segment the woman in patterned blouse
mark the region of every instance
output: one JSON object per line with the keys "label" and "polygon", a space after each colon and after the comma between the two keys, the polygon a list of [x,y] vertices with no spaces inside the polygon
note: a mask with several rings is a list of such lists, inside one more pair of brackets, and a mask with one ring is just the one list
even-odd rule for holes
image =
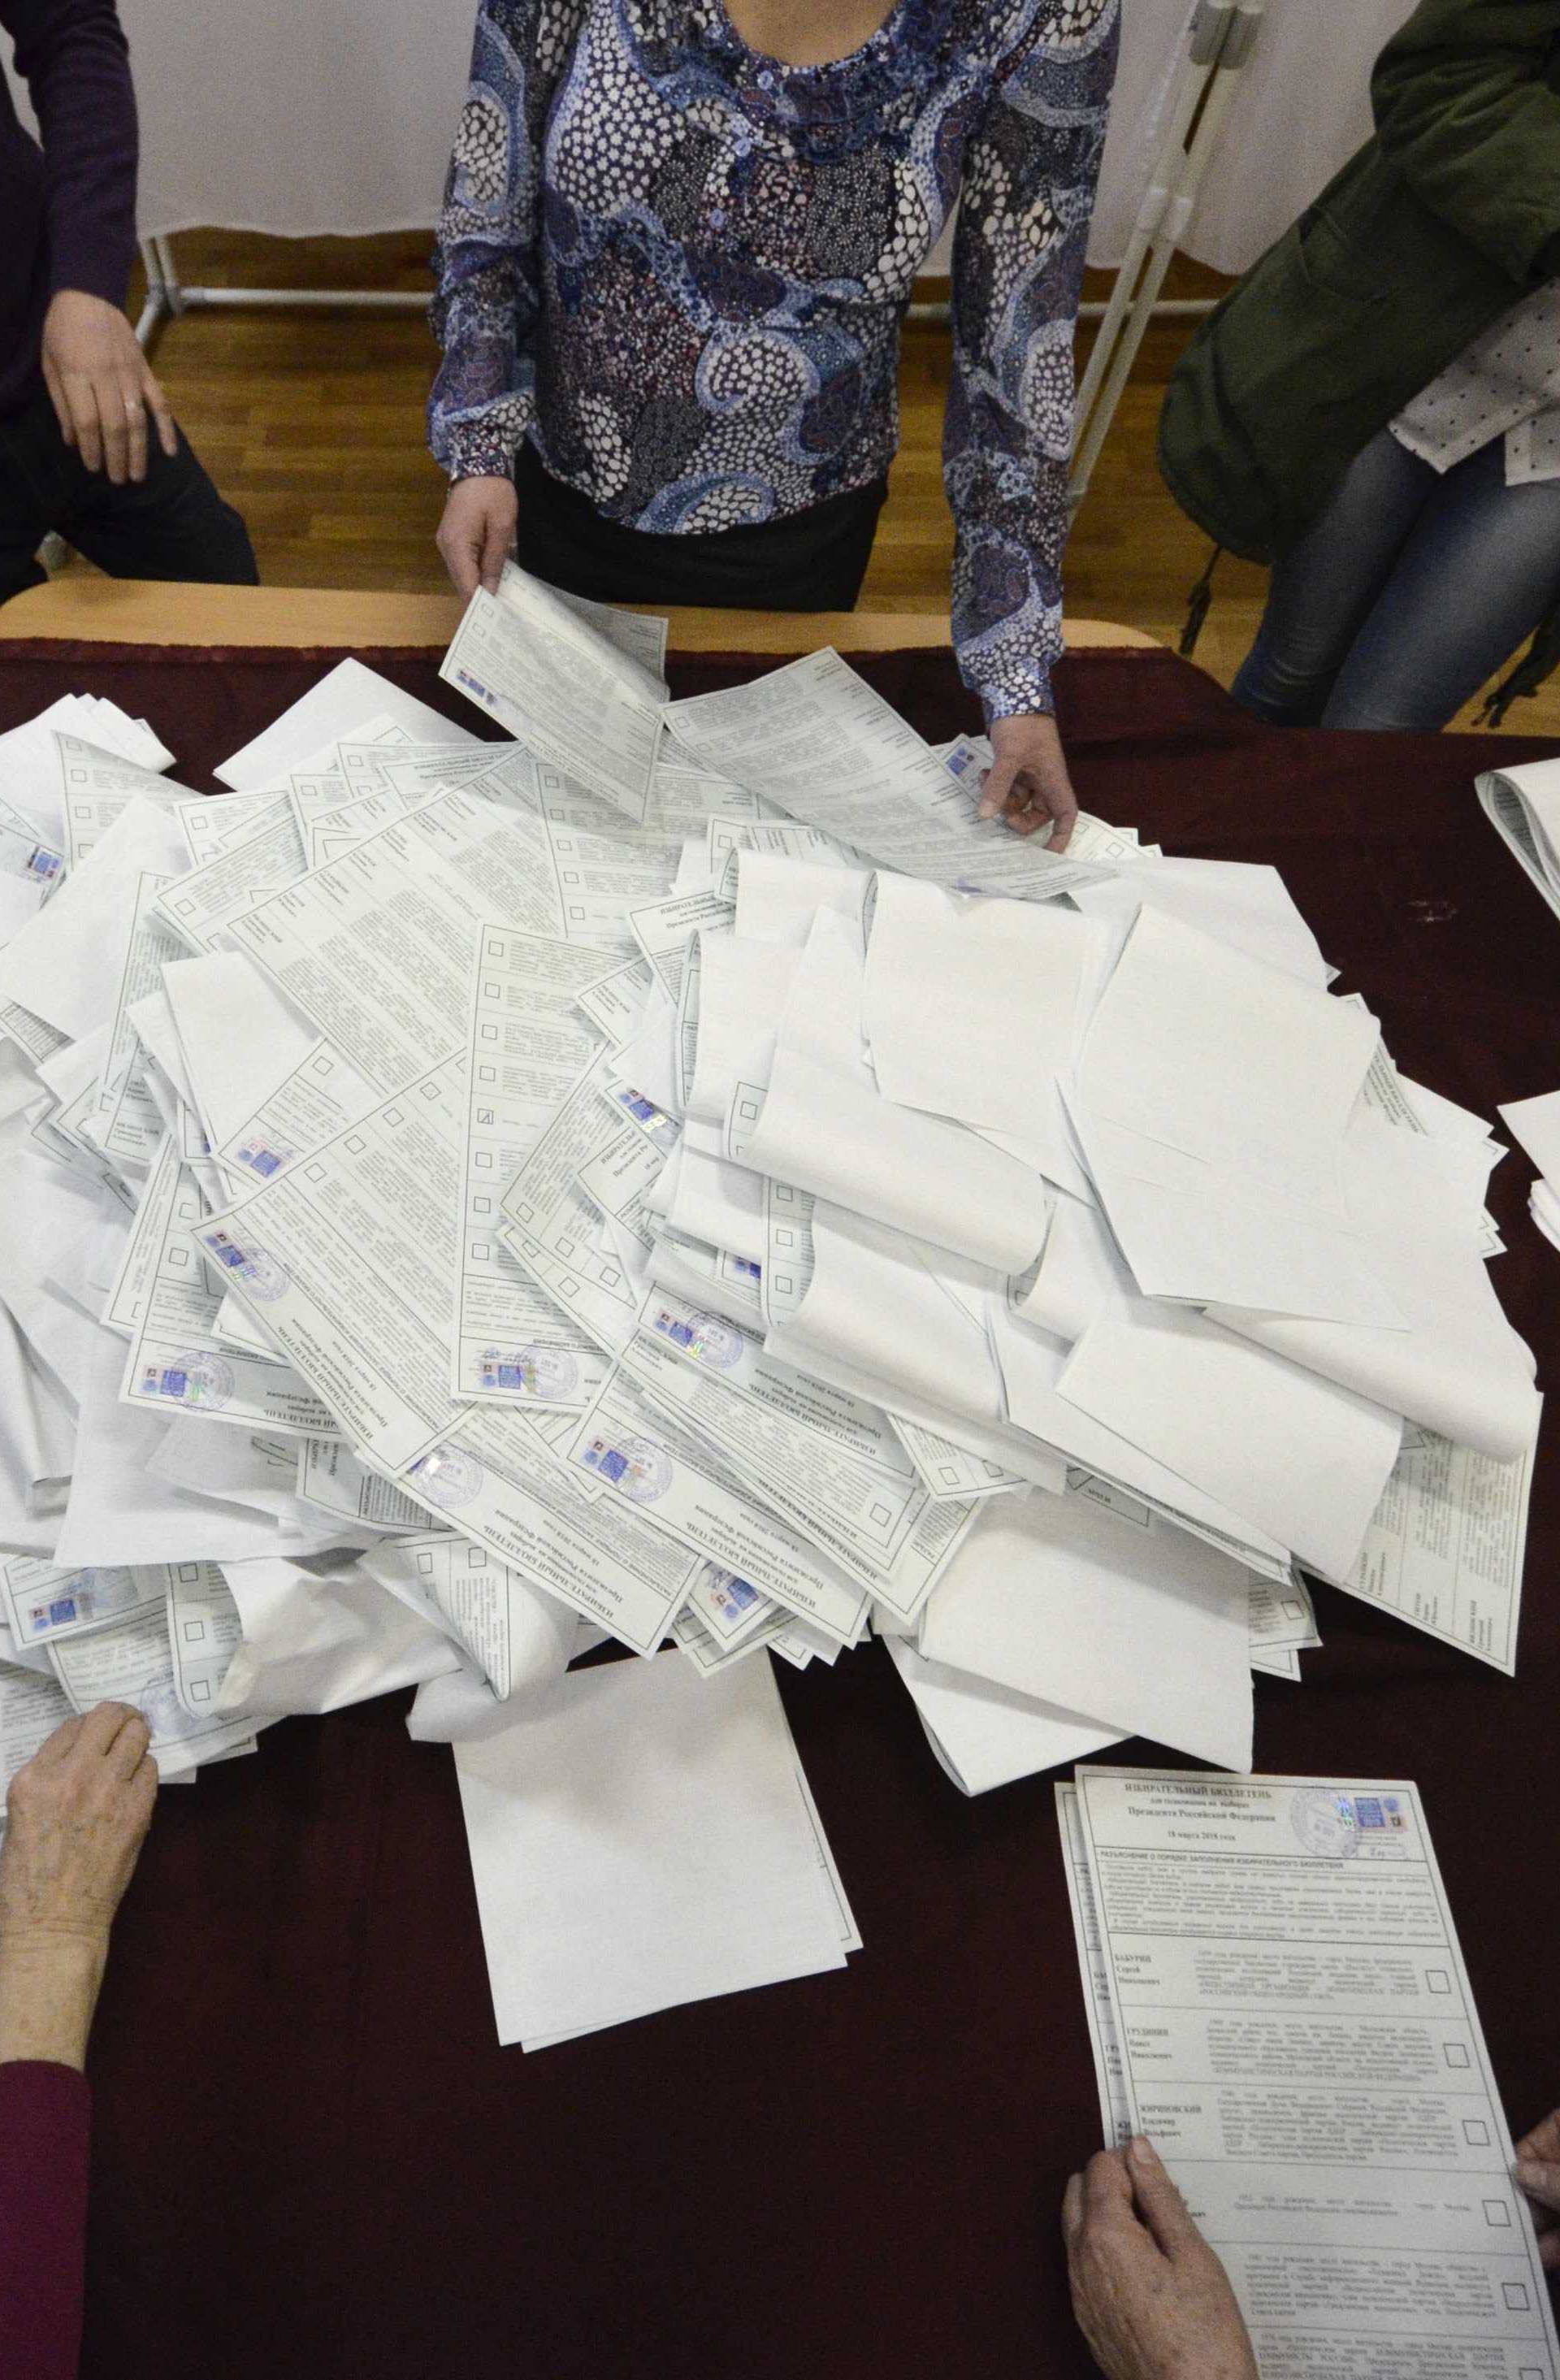
{"label": "woman in patterned blouse", "polygon": [[984,701],[996,754],[982,805],[1025,832],[1054,819],[1059,848],[1077,809],[1056,730],[1049,669],[1060,648],[1060,580],[1072,411],[1072,332],[1116,50],[1119,0],[480,0],[471,81],[455,145],[439,238],[434,322],[444,354],[430,402],[430,444],[453,481],[439,541],[458,589],[494,584],[512,538],[525,565],[554,582],[605,599],[831,608],[854,602],[897,440],[898,330],[915,279],[956,201],[952,370],[944,441],[945,479],[958,529],[951,613],[962,675]]}

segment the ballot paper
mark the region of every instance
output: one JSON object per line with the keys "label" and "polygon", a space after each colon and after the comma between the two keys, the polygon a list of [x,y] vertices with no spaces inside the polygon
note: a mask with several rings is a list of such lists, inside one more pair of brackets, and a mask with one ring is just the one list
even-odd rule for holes
{"label": "ballot paper", "polygon": [[189,799],[189,789],[171,783],[159,772],[105,750],[84,738],[56,730],[53,738],[57,763],[67,864],[72,871],[79,866],[131,802],[139,799],[170,807]]}
{"label": "ballot paper", "polygon": [[1351,1572],[1400,1448],[1401,1418],[1240,1341],[1198,1316],[1142,1301],[1119,1314],[1099,1316],[1080,1339],[1057,1384],[1058,1393],[1331,1576]]}
{"label": "ballot paper", "polygon": [[446,1631],[469,1653],[502,1702],[542,1691],[563,1674],[574,1651],[578,1624],[576,1610],[539,1590],[481,1544],[453,1531],[411,1536],[366,1556],[363,1567],[372,1576]]}
{"label": "ballot paper", "polygon": [[951,777],[935,753],[835,651],[825,649],[747,684],[671,703],[665,715],[675,736],[697,759],[776,804],[793,819],[841,839],[880,864],[954,888],[1046,899],[1108,871],[1013,837],[998,821],[975,822],[976,791]]}
{"label": "ballot paper", "polygon": [[1548,905],[1560,917],[1560,771],[1553,761],[1541,761],[1512,769],[1482,773],[1475,779],[1476,795],[1485,813]]}
{"label": "ballot paper", "polygon": [[440,670],[442,677],[482,707],[538,755],[593,787],[611,806],[636,821],[646,817],[665,696],[663,684],[566,604],[556,592],[510,564],[496,596],[476,589]]}
{"label": "ballot paper", "polygon": [[842,1919],[825,1868],[782,1708],[768,1663],[748,1661],[701,1677],[684,1661],[666,1654],[652,1663],[611,1664],[571,1673],[502,1734],[456,1747],[455,1757],[500,2042],[535,2047],[684,2003],[844,1966]]}
{"label": "ballot paper", "polygon": [[1077,1771],[1082,1842],[1099,1928],[1099,1965],[1085,1971],[1085,2001],[1107,2072],[1112,2051],[1097,2019],[1107,1992],[1119,2049],[1121,2106],[1131,2130],[1150,2136],[1228,2274],[1264,2371],[1385,2380],[1407,2371],[1554,2377],[1560,2353],[1528,2203],[1510,2178],[1511,2143],[1418,1790],[1412,1783],[1297,1778],[1218,1779],[1094,1767]]}
{"label": "ballot paper", "polygon": [[757,1124],[747,1139],[744,1161],[750,1168],[1002,1272],[1021,1270],[1034,1258],[1045,1237],[1050,1205],[1044,1184],[1033,1172],[955,1123],[896,1105],[846,1074],[785,1049],[783,1037]]}
{"label": "ballot paper", "polygon": [[[474,965],[467,1056],[464,1213],[459,1261],[459,1313],[450,1386],[456,1398],[489,1397],[550,1405],[584,1406],[603,1375],[604,1366],[588,1333],[571,1323],[512,1254],[501,1231],[504,1197],[600,1045],[576,1008],[576,994],[598,977],[598,953],[561,941],[520,934],[491,922],[481,927]],[[630,1153],[648,1179],[660,1162],[643,1137],[625,1126]]]}
{"label": "ballot paper", "polygon": [[369,720],[385,720],[406,743],[448,741],[477,744],[478,737],[355,659],[341,662],[257,737],[215,768],[217,778],[237,791],[269,787],[343,737],[353,735]]}
{"label": "ballot paper", "polygon": [[1400,1453],[1368,1527],[1358,1560],[1348,1574],[1332,1580],[1346,1591],[1388,1609],[1425,1632],[1514,1676],[1533,1457],[1531,1450],[1506,1464],[1425,1432]]}
{"label": "ballot paper", "polygon": [[1121,1740],[1119,1734],[1049,1706],[929,1660],[903,1637],[890,1633],[884,1638],[888,1653],[915,1706],[931,1748],[940,1766],[963,1793],[973,1796],[1100,1752]]}
{"label": "ballot paper", "polygon": [[139,1609],[157,1608],[165,1597],[166,1579],[163,1569],[119,1566],[67,1571],[34,1558],[18,1556],[0,1560],[0,1610],[18,1648],[58,1640],[115,1622]]}
{"label": "ballot paper", "polygon": [[189,1236],[201,1219],[204,1207],[197,1185],[169,1140],[164,1143],[138,1214],[115,1299],[133,1293],[128,1344],[121,1396],[130,1406],[196,1413],[223,1422],[330,1437],[336,1433],[333,1415],[293,1369],[272,1354],[241,1353],[224,1342],[216,1326],[231,1268],[214,1247],[203,1257]]}
{"label": "ballot paper", "polygon": [[204,1718],[213,1711],[242,1633],[237,1606],[222,1569],[214,1563],[185,1562],[166,1565],[166,1622],[174,1660],[174,1683],[178,1701],[193,1718]]}
{"label": "ballot paper", "polygon": [[765,1352],[759,1337],[703,1313],[692,1302],[656,1293],[645,1304],[635,1336],[620,1357],[620,1370],[665,1412],[673,1414],[720,1453],[759,1496],[902,1621],[912,1620],[961,1545],[973,1517],[974,1505],[931,1499],[896,1437],[886,1413],[826,1387]]}
{"label": "ballot paper", "polygon": [[1144,1528],[1081,1496],[1037,1495],[997,1500],[984,1508],[924,1614],[918,1644],[925,1658],[1092,1720],[1120,1734],[1143,1734],[1178,1750],[1236,1770],[1251,1767],[1252,1712],[1249,1654],[1249,1575],[1235,1561],[1149,1514]]}
{"label": "ballot paper", "polygon": [[222,946],[227,923],[266,894],[292,883],[307,872],[307,855],[291,801],[284,792],[249,819],[245,832],[202,864],[195,867],[162,895],[160,910],[180,944],[200,953]]}
{"label": "ballot paper", "polygon": [[177,875],[187,866],[184,843],[171,814],[139,797],[130,802],[47,905],[0,951],[0,1002],[13,1002],[70,1039],[80,1039],[112,1019],[134,922],[135,897],[142,874]]}
{"label": "ballot paper", "polygon": [[1101,1935],[1077,1785],[1058,1781],[1054,1789],[1066,1877],[1081,1976],[1088,2010],[1088,2028],[1100,2106],[1103,2140],[1108,2147],[1126,2147],[1134,2129],[1125,2084],[1121,2049],[1112,1993],[1110,1969]]}
{"label": "ballot paper", "polygon": [[[51,1670],[47,1675],[0,1659],[0,1788],[7,1788],[18,1770],[31,1759],[55,1730],[73,1716],[72,1705]],[[0,1840],[4,1836],[6,1821],[5,1798],[0,1792]]]}
{"label": "ballot paper", "polygon": [[151,1732],[151,1752],[161,1772],[192,1767],[248,1742],[253,1730],[248,1724],[217,1718],[213,1709],[196,1715],[182,1703],[177,1694],[167,1605],[164,1601],[152,1611],[140,1613],[113,1626],[49,1645],[50,1658],[73,1710],[82,1714],[106,1699],[128,1704],[141,1712]]}

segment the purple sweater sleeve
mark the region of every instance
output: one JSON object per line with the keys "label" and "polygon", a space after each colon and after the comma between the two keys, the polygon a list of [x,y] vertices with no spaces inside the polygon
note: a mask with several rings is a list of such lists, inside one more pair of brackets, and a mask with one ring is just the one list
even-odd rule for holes
{"label": "purple sweater sleeve", "polygon": [[9,2380],[76,2380],[80,2350],[91,2107],[89,2086],[80,2072],[58,2063],[18,2061],[0,2064],[0,2365]]}
{"label": "purple sweater sleeve", "polygon": [[41,131],[44,160],[45,220],[49,249],[48,290],[79,289],[122,307],[136,250],[137,120],[127,42],[112,0],[0,0],[0,23],[14,40],[16,70],[25,79]]}

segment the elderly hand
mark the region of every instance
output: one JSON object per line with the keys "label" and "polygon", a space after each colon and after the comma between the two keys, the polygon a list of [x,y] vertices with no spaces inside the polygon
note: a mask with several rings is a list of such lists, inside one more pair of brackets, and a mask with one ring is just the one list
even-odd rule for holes
{"label": "elderly hand", "polygon": [[158,1783],[142,1715],[120,1703],[104,1703],[88,1715],[65,1721],[11,1780],[7,1800],[7,1826],[0,1854],[0,2061],[39,2058],[81,2067],[106,1955],[110,1925],[133,1872],[153,1811]]}
{"label": "elderly hand", "polygon": [[42,373],[67,444],[76,447],[89,471],[105,470],[113,484],[144,480],[148,465],[148,415],[154,419],[163,451],[171,457],[177,454],[177,435],[171,409],[124,313],[106,300],[69,288],[55,293],[45,316],[42,346]]}
{"label": "elderly hand", "polygon": [[1560,2271],[1560,2108],[1551,2113],[1518,2143],[1514,2177],[1533,2204],[1533,2217],[1543,2267],[1550,2272]]}
{"label": "elderly hand", "polygon": [[518,507],[514,480],[499,477],[472,477],[453,482],[435,540],[454,587],[463,599],[468,599],[478,584],[495,593],[514,532]]}
{"label": "elderly hand", "polygon": [[986,820],[1000,814],[1016,832],[1027,835],[1054,821],[1048,849],[1060,854],[1066,847],[1078,814],[1078,800],[1071,785],[1055,719],[1047,714],[1016,714],[992,721],[988,731],[995,756],[982,789],[978,816]]}
{"label": "elderly hand", "polygon": [[1258,2380],[1258,2369],[1249,2337],[1223,2265],[1201,2235],[1173,2181],[1149,2143],[1138,2138],[1123,2152],[1101,2152],[1068,2183],[1061,2212],[1074,2313],[1094,2358],[1109,2380]]}

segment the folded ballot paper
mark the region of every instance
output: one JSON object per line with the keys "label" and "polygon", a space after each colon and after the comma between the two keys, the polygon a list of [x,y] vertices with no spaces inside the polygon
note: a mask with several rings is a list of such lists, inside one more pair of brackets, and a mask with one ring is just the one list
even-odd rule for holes
{"label": "folded ballot paper", "polygon": [[1252,1766],[1254,1671],[1293,1683],[1318,1633],[1306,1577],[1326,1580],[1510,1672],[1539,1391],[1490,1284],[1486,1181],[1503,1150],[1481,1120],[1398,1075],[1363,1003],[1332,996],[1327,962],[1273,868],[1177,858],[1085,816],[1064,856],[976,817],[982,742],[930,747],[832,651],[691,701],[668,700],[662,623],[567,600],[513,568],[462,620],[442,674],[485,715],[480,737],[347,661],[222,766],[222,794],[195,795],[151,730],[84,694],[0,736],[0,1769],[10,1774],[63,1714],[114,1694],[142,1706],[170,1779],[250,1750],[267,1724],[413,1685],[413,1737],[453,1743],[501,2034],[532,2047],[689,1999],[839,1966],[857,1939],[766,1662],[833,1665],[878,1633],[948,1776],[973,1794],[1137,1735],[1228,1770]]}
{"label": "folded ballot paper", "polygon": [[1488,818],[1545,901],[1560,916],[1560,762],[1546,760],[1480,775],[1476,781],[1477,796]]}

